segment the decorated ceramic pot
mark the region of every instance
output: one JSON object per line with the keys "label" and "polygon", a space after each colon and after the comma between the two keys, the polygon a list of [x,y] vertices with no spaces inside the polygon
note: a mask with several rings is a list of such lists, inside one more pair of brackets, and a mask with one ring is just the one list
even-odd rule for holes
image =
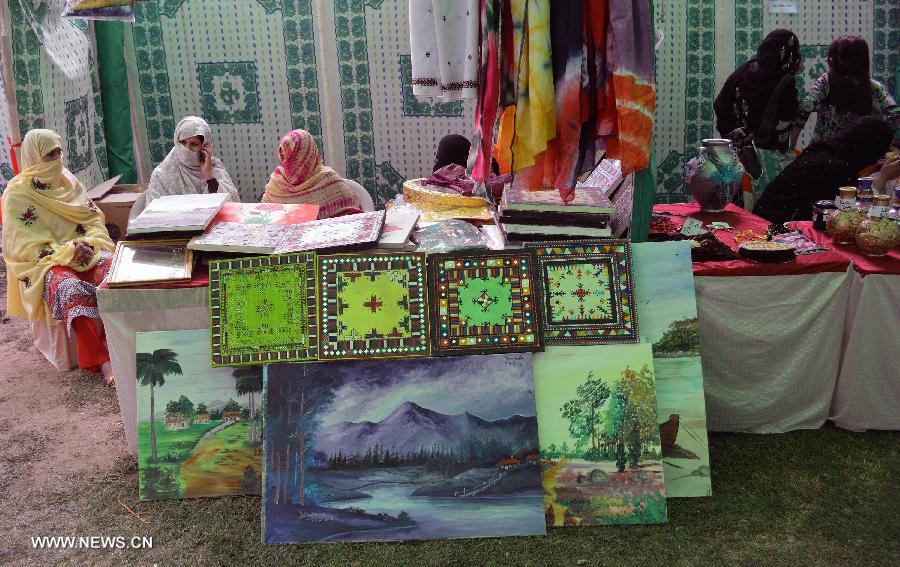
{"label": "decorated ceramic pot", "polygon": [[700,206],[702,212],[723,212],[728,203],[732,202],[741,188],[740,182],[743,172],[743,168],[733,148],[731,140],[725,139],[703,139],[697,155],[689,161],[685,170],[685,179],[688,183],[693,197]]}
{"label": "decorated ceramic pot", "polygon": [[[884,214],[873,212],[859,225],[855,236],[856,244],[865,255],[875,257],[886,256],[890,251],[900,240],[900,226]],[[876,207],[881,207],[880,211],[887,211],[891,200],[886,196],[877,196],[874,203]]]}

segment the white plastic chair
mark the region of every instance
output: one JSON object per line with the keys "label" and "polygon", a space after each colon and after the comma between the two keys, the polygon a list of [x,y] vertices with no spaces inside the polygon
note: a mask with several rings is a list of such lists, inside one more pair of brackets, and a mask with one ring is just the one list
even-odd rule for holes
{"label": "white plastic chair", "polygon": [[363,212],[370,212],[375,210],[374,202],[371,196],[361,184],[353,180],[345,179],[345,183],[351,188],[358,199]]}

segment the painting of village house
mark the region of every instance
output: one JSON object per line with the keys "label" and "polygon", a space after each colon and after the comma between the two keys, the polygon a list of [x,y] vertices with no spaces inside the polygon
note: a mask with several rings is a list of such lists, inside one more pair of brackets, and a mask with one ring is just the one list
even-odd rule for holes
{"label": "painting of village house", "polygon": [[665,486],[660,455],[661,449],[656,410],[656,394],[651,347],[648,343],[586,346],[548,346],[545,352],[534,354],[534,376],[542,462],[545,515],[547,524],[561,526],[637,524],[653,524],[666,522]]}
{"label": "painting of village house", "polygon": [[370,541],[463,538],[546,534],[542,503],[539,449],[530,354],[272,365],[266,367],[264,526],[265,543],[324,541]]}
{"label": "painting of village house", "polygon": [[261,402],[263,381],[262,367],[210,368],[210,339],[208,330],[137,333],[136,344],[139,486],[141,500],[171,499],[241,494],[259,494],[261,490],[262,458]]}
{"label": "painting of village house", "polygon": [[657,388],[657,399],[667,497],[700,497],[712,495],[699,330],[690,249],[687,242],[640,243],[632,245],[635,283],[639,293],[637,307],[641,328],[641,341],[652,345]]}

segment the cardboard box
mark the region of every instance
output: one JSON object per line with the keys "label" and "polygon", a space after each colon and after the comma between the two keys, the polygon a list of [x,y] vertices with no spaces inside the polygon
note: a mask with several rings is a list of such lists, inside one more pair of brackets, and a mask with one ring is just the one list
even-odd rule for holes
{"label": "cardboard box", "polygon": [[146,188],[140,185],[122,184],[124,185],[115,185],[101,197],[93,199],[95,203],[105,215],[106,226],[112,239],[116,242],[125,235],[131,210],[136,200]]}

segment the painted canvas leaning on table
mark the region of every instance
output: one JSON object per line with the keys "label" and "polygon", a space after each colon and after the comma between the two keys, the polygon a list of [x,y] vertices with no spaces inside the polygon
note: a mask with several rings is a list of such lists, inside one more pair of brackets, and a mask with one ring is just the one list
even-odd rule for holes
{"label": "painted canvas leaning on table", "polygon": [[261,427],[262,367],[211,368],[209,330],[197,330],[136,333],[138,396],[138,457],[140,497],[144,500],[170,499],[260,493],[262,466],[261,446],[263,434]]}
{"label": "painted canvas leaning on table", "polygon": [[651,344],[653,349],[653,364],[656,376],[658,421],[660,428],[667,497],[711,496],[710,462],[707,435],[704,389],[699,330],[690,249],[688,242],[641,243],[632,245],[635,285],[639,294],[637,308],[641,324],[642,342]]}
{"label": "painted canvas leaning on table", "polygon": [[667,519],[665,488],[656,413],[656,393],[651,348],[646,343],[584,346],[548,346],[545,352],[534,354],[534,377],[542,461],[545,515],[547,524],[559,526],[641,524],[665,523]]}
{"label": "painted canvas leaning on table", "polygon": [[463,538],[545,534],[531,353],[520,354],[305,364],[283,364],[266,366],[265,473],[263,522],[265,542],[363,541]]}

